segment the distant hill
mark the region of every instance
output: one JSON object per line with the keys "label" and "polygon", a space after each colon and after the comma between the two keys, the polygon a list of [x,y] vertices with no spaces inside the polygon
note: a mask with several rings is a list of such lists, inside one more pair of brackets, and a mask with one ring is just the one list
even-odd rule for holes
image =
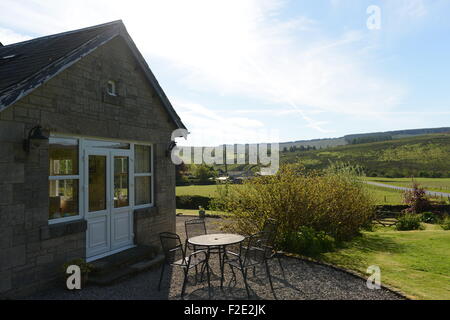
{"label": "distant hill", "polygon": [[326,148],[339,146],[348,144],[348,143],[344,137],[339,138],[331,138],[323,139],[305,140],[290,142],[281,143],[280,146],[280,150],[283,150],[285,147],[288,151],[289,150],[294,147],[298,148],[305,147],[314,147],[317,149],[324,149]]}
{"label": "distant hill", "polygon": [[[421,131],[417,131],[414,133],[408,132],[409,138],[393,138],[390,140],[366,143],[352,144],[321,150],[286,152],[281,153],[281,163],[288,163],[299,162],[309,169],[321,169],[327,167],[331,161],[348,163],[362,166],[368,176],[399,177],[450,177],[450,134],[442,134],[420,135]],[[406,133],[399,133],[398,135]]]}
{"label": "distant hill", "polygon": [[293,147],[299,148],[304,147],[314,147],[317,149],[323,149],[331,147],[341,146],[351,144],[357,144],[381,141],[386,141],[416,136],[439,133],[450,133],[450,127],[444,127],[440,128],[434,128],[416,129],[402,130],[383,132],[368,133],[347,135],[343,137],[323,139],[305,140],[281,143],[280,146],[280,150],[292,150]]}
{"label": "distant hill", "polygon": [[[308,140],[284,143],[280,143],[280,163],[287,163],[301,162],[307,169],[324,169],[332,162],[343,162],[361,166],[368,176],[393,177],[450,177],[450,127],[440,128],[404,130],[385,132],[349,135],[339,138]],[[251,173],[255,173],[261,170],[260,165],[241,164],[243,165],[235,164],[231,165],[214,165],[215,169],[223,171],[233,171]]]}

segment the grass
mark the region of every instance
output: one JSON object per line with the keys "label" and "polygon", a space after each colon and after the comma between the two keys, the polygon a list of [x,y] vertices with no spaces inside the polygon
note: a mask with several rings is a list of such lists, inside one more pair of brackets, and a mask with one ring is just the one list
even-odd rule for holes
{"label": "grass", "polygon": [[[427,190],[432,191],[441,192],[445,192],[450,193],[450,178],[414,178],[419,184]],[[369,177],[365,180],[376,182],[397,186],[402,187],[411,187],[412,183],[412,178],[389,178],[373,177]]]}
{"label": "grass", "polygon": [[376,232],[364,232],[361,236],[346,244],[334,252],[323,254],[321,259],[329,263],[365,274],[369,266],[376,265],[381,268],[381,275],[383,283],[400,290],[412,299],[450,299],[450,232],[442,230],[438,225],[426,225],[426,229],[422,231],[396,231],[391,227],[378,228]]}
{"label": "grass", "polygon": [[[402,191],[395,190],[376,186],[368,185],[367,187],[371,192],[375,198],[376,204],[381,205],[402,205]],[[176,192],[177,196],[188,195],[194,196],[195,195],[199,196],[212,197],[216,197],[218,185],[207,185],[205,186],[180,186],[176,188]]]}
{"label": "grass", "polygon": [[[199,214],[199,210],[180,209],[177,209],[176,211],[177,215],[198,216]],[[216,215],[223,216],[227,215],[227,213],[219,211],[217,211],[205,210],[206,214],[209,215]]]}
{"label": "grass", "polygon": [[[369,190],[372,192],[377,204],[382,205],[398,205],[402,204],[402,195],[401,191],[394,190],[375,186],[368,185]],[[176,192],[177,196],[188,195],[195,196],[193,195],[209,197],[213,197],[217,195],[217,185],[207,185],[205,186],[180,186],[176,188]]]}
{"label": "grass", "polygon": [[[370,185],[366,186],[371,192],[377,205],[403,205],[403,200],[402,191]],[[180,186],[176,188],[176,192],[177,196],[186,195],[195,195],[209,197],[216,197],[218,185],[205,185],[203,186]],[[450,178],[416,178],[417,181],[428,190],[432,191],[449,192],[450,194]],[[403,187],[410,187],[411,183],[411,178],[385,178],[377,177],[379,178],[368,177],[364,180],[383,183]]]}
{"label": "grass", "polygon": [[[403,204],[403,191],[380,187],[378,186],[368,185],[369,190],[370,190],[374,197],[377,205],[399,205]],[[417,178],[416,180],[427,190],[431,191],[450,192],[450,190],[444,189],[445,188],[450,187],[450,179],[446,178],[442,179],[436,178]],[[366,177],[365,180],[387,184],[402,187],[411,187],[411,178],[374,178]],[[432,200],[441,200],[448,201],[448,198],[437,198],[431,197]],[[440,190],[437,188],[443,188]]]}
{"label": "grass", "polygon": [[401,205],[403,204],[402,191],[386,188],[371,185],[367,185],[367,187],[370,191],[375,200],[376,205]]}
{"label": "grass", "polygon": [[206,185],[202,186],[180,186],[176,187],[176,195],[179,196],[189,195],[192,196],[197,195],[195,196],[215,197],[217,194],[217,185]]}

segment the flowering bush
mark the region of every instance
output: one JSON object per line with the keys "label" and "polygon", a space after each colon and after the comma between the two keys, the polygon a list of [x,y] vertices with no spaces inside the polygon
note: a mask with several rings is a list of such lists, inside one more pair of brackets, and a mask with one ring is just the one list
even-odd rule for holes
{"label": "flowering bush", "polygon": [[229,229],[245,234],[251,234],[261,229],[265,221],[271,217],[279,222],[278,238],[279,243],[288,234],[297,232],[304,226],[323,232],[338,240],[345,240],[357,235],[362,227],[370,224],[375,211],[373,201],[365,184],[361,182],[358,176],[358,169],[346,166],[333,166],[324,171],[307,173],[302,166],[290,164],[282,166],[277,174],[272,176],[263,176],[248,180],[242,185],[238,186],[230,185],[219,189],[219,197],[214,201],[217,209],[231,213]]}
{"label": "flowering bush", "polygon": [[403,197],[404,203],[410,207],[405,211],[408,213],[420,213],[430,209],[431,204],[427,196],[426,192],[417,182],[413,181],[412,190],[404,192]]}

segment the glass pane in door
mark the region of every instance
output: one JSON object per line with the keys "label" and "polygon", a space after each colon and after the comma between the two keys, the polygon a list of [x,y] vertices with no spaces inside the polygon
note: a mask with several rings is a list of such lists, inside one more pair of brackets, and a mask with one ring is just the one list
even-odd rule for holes
{"label": "glass pane in door", "polygon": [[114,156],[114,208],[129,207],[129,158],[126,156]]}
{"label": "glass pane in door", "polygon": [[95,212],[99,211],[106,210],[107,206],[107,202],[106,198],[107,192],[107,157],[102,155],[90,155],[89,158],[89,212]]}

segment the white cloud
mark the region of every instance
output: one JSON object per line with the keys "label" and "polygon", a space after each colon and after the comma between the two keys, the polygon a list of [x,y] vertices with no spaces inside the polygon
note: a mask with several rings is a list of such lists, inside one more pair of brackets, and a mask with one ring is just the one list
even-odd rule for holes
{"label": "white cloud", "polygon": [[279,142],[279,136],[277,132],[273,130],[268,130],[262,122],[249,117],[237,117],[232,114],[218,112],[199,104],[185,101],[181,101],[173,98],[172,103],[187,126],[190,132],[188,141],[180,141],[180,145],[201,146],[216,146],[225,143],[229,144],[244,143]]}
{"label": "white cloud", "polygon": [[397,0],[395,5],[397,6],[397,13],[402,17],[415,18],[419,18],[425,16],[428,12],[428,11],[425,5],[424,0]]}
{"label": "white cloud", "polygon": [[0,27],[0,42],[4,45],[6,45],[23,41],[28,40],[31,38],[31,37],[20,34],[13,31],[9,29],[3,28]]}
{"label": "white cloud", "polygon": [[[349,31],[338,37],[327,37],[321,29],[321,24],[304,16],[299,16],[288,20],[279,18],[279,14],[286,2],[279,0],[240,0],[216,1],[207,0],[141,1],[97,0],[60,1],[55,0],[37,1],[2,0],[0,7],[2,14],[1,25],[25,33],[41,35],[59,32],[122,18],[133,38],[151,64],[151,59],[156,57],[163,60],[175,72],[182,83],[193,91],[249,98],[260,102],[287,106],[297,114],[306,126],[322,132],[330,132],[325,123],[314,119],[311,111],[322,111],[353,114],[366,114],[375,110],[388,111],[395,107],[405,92],[405,88],[376,75],[363,49],[367,46],[364,32]],[[199,114],[213,122],[220,123],[212,111],[194,104],[186,108],[186,104],[179,104],[183,119],[194,123]],[[246,118],[229,117],[227,125],[240,130],[239,136],[243,136],[246,127],[250,129],[261,126],[261,122]],[[420,14],[420,6],[413,7],[409,11]],[[202,126],[210,126],[204,120]]]}

